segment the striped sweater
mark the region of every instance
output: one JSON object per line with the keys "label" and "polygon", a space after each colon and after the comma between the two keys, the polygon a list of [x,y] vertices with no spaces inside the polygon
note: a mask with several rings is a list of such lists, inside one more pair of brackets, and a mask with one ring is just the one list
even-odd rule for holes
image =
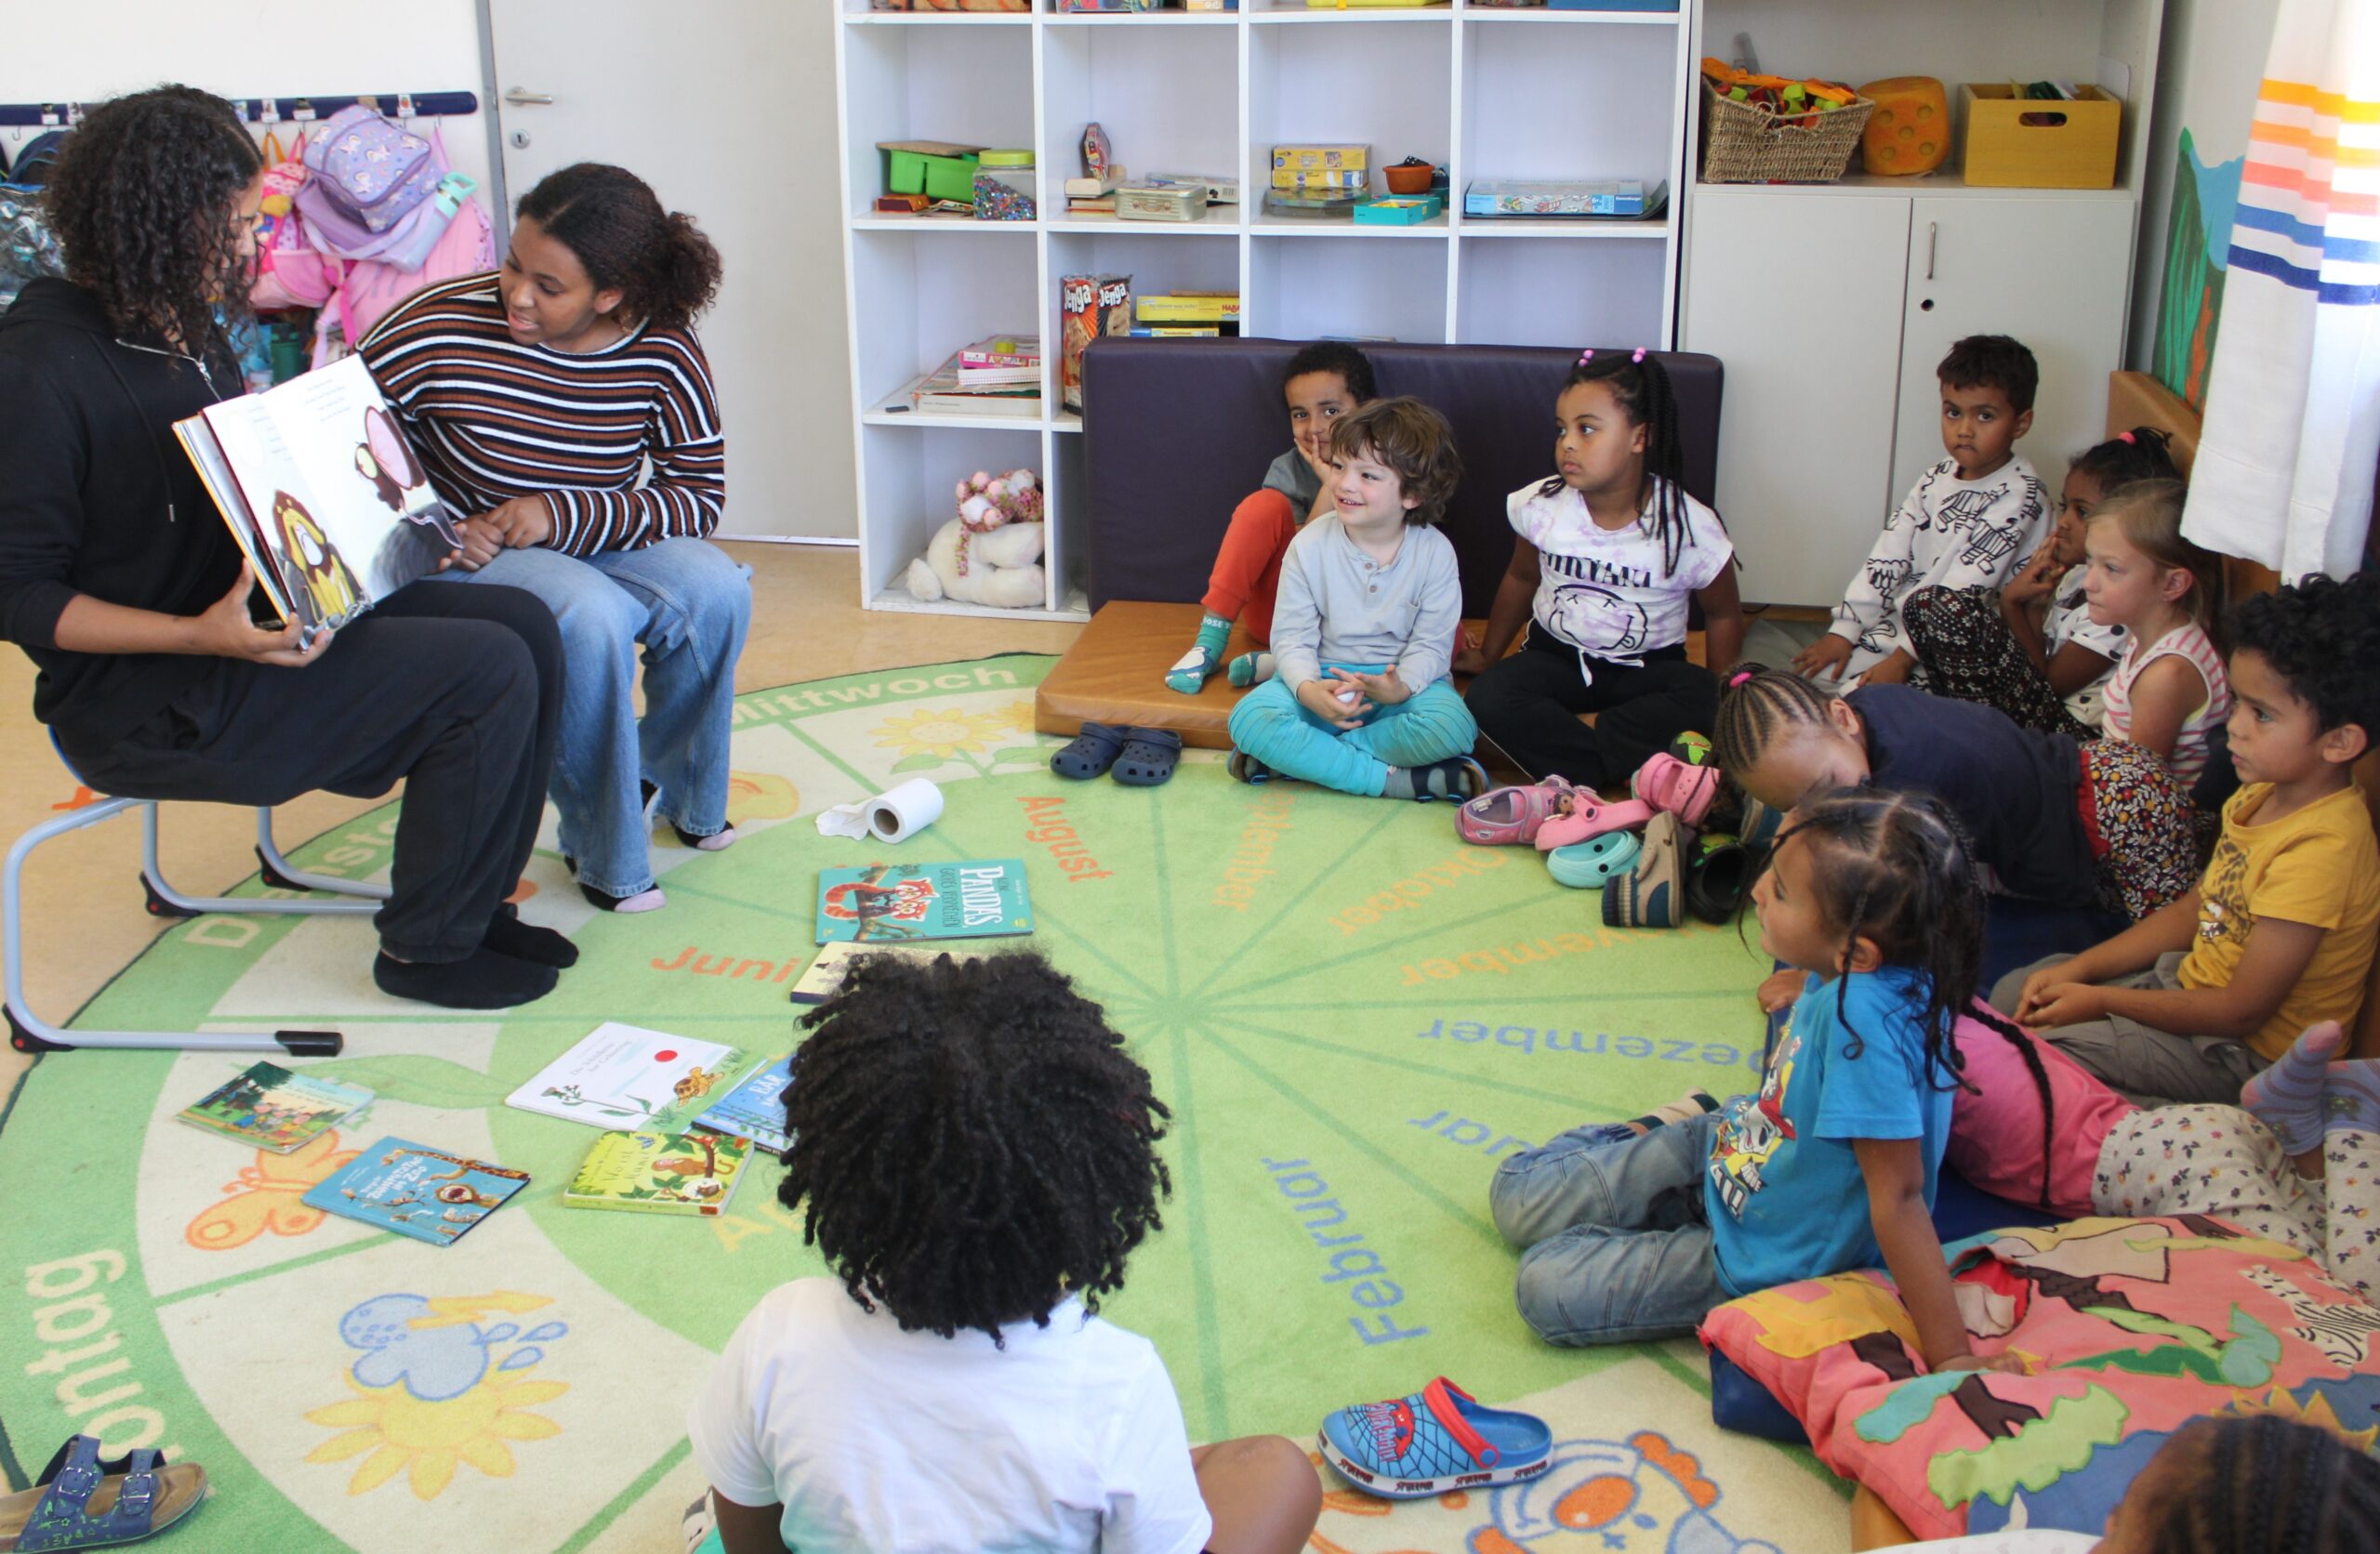
{"label": "striped sweater", "polygon": [[577,557],[643,547],[674,537],[707,536],[719,521],[724,496],[724,443],[710,374],[701,346],[689,331],[641,329],[610,348],[580,356],[513,342],[506,327],[495,273],[461,277],[426,288],[390,310],[357,349],[404,424],[437,492],[460,513],[476,516],[517,496],[540,495],[553,515],[550,548]]}

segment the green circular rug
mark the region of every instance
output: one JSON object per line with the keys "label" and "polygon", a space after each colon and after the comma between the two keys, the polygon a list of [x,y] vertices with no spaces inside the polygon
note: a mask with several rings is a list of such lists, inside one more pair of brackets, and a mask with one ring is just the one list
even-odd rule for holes
{"label": "green circular rug", "polygon": [[[1485,1400],[1534,1400],[1562,1438],[1563,1515],[1508,1491],[1400,1508],[1333,1495],[1320,1548],[1735,1549],[1840,1547],[1842,1503],[1808,1457],[1713,1430],[1702,1363],[1691,1343],[1571,1353],[1538,1344],[1512,1310],[1514,1257],[1488,1218],[1486,1187],[1498,1158],[1584,1121],[1623,1118],[1695,1087],[1730,1095],[1755,1084],[1762,1028],[1749,996],[1764,964],[1732,928],[1629,933],[1601,927],[1597,896],[1555,887],[1532,850],[1461,845],[1447,808],[1234,783],[1202,752],[1156,790],[1054,778],[1030,705],[1049,658],[1015,655],[776,688],[740,698],[733,749],[739,846],[714,855],[655,843],[668,907],[631,918],[585,908],[545,838],[523,912],[575,935],[583,957],[552,995],[515,1013],[469,1020],[384,998],[369,983],[369,919],[205,917],[167,932],[82,1012],[85,1023],[134,1028],[339,1027],[347,1053],[313,1068],[379,1092],[367,1119],[284,1158],[177,1123],[175,1113],[253,1060],[251,1054],[59,1053],[36,1064],[0,1126],[13,1277],[0,1286],[0,1416],[12,1486],[75,1429],[204,1463],[216,1497],[177,1538],[193,1549],[657,1549],[699,1482],[684,1447],[684,1407],[734,1324],[773,1284],[821,1271],[762,1161],[717,1220],[566,1209],[558,1193],[596,1135],[502,1103],[526,1077],[607,1019],[781,1053],[794,1037],[786,986],[810,959],[816,871],[873,859],[1024,858],[1041,948],[1104,1006],[1172,1109],[1173,1203],[1105,1314],[1158,1344],[1197,1440],[1270,1430],[1307,1440],[1331,1407],[1413,1391],[1443,1373]],[[356,1150],[390,1133],[529,1171],[533,1184],[467,1238],[435,1248],[306,1210],[298,1198]],[[917,774],[945,785],[945,818],[897,850],[818,835],[810,817]],[[386,871],[393,805],[292,850],[301,866],[355,877]]]}

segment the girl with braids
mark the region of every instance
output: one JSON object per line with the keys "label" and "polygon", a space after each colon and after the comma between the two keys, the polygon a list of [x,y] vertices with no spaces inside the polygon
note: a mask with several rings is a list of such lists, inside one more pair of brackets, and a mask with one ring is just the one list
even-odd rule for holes
{"label": "girl with braids", "polygon": [[739,1326],[689,1417],[694,1456],[707,1475],[724,1554],[1030,1549],[1291,1554],[1302,1548],[1320,1510],[1320,1484],[1302,1447],[1279,1437],[1245,1438],[1192,1450],[1172,1385],[1152,1345],[1095,1314],[1124,1282],[1126,1258],[1154,1229],[1170,1179],[1156,1147],[1170,1114],[1101,1011],[1037,955],[924,962],[887,956],[857,960],[836,995],[810,1014],[784,1101],[791,1143],[779,1197],[838,1274],[780,1285]]}
{"label": "girl with braids", "polygon": [[[657,808],[687,848],[717,851],[737,839],[726,815],[734,678],[751,612],[747,571],[707,542],[724,506],[725,445],[707,362],[692,328],[721,282],[718,253],[686,215],[666,211],[647,184],[620,167],[581,163],[548,176],[522,202],[502,270],[430,286],[392,309],[357,349],[412,433],[433,487],[466,520],[446,579],[519,586],[545,599],[560,625],[570,667],[553,784],[562,848],[588,902],[607,911],[643,912],[665,905],[649,857],[650,817]],[[640,722],[632,701],[641,646],[646,713]]]}
{"label": "girl with braids", "polygon": [[1712,735],[1713,756],[1730,779],[1761,803],[1789,812],[1814,794],[1858,784],[1937,795],[1966,831],[1989,889],[2066,906],[2090,904],[2136,921],[2188,892],[2198,875],[2195,830],[2189,801],[2150,751],[2122,741],[2078,743],[2067,734],[2024,729],[1992,707],[1932,695],[1903,685],[1869,685],[1834,698],[1800,676],[1754,665],[1731,674]]}
{"label": "girl with braids", "polygon": [[1523,1248],[1516,1296],[1524,1319],[1551,1343],[1582,1344],[1648,1340],[1691,1331],[1712,1308],[1742,1294],[1882,1262],[1894,1276],[1931,1369],[2016,1368],[2013,1356],[1989,1362],[1971,1353],[1930,1211],[1959,1075],[1951,1025],[1980,973],[1982,899],[1956,825],[1930,798],[1850,790],[1818,798],[1781,833],[1753,892],[1764,949],[1788,968],[1763,988],[1769,996],[1800,982],[1758,1093],[1679,1121],[1589,1125],[1501,1163],[1490,1196],[1499,1230]]}
{"label": "girl with braids", "polygon": [[[1733,665],[1746,627],[1734,575],[1732,545],[1717,515],[1686,493],[1675,401],[1667,372],[1655,355],[1639,350],[1586,350],[1570,371],[1555,400],[1557,474],[1511,494],[1507,514],[1518,537],[1479,647],[1456,653],[1456,669],[1476,676],[1465,696],[1481,731],[1532,776],[1595,789],[1620,783],[1684,731],[1708,729],[1717,703],[1713,673]],[[1704,611],[1707,668],[1687,662],[1685,646],[1689,594]],[[1529,628],[1520,652],[1505,656],[1525,621]],[[1600,715],[1592,729],[1578,719],[1589,711]]]}
{"label": "girl with braids", "polygon": [[2093,620],[2084,591],[2086,527],[2092,516],[2111,495],[2138,481],[2180,480],[2163,432],[2143,426],[2092,447],[2073,461],[2067,471],[2052,535],[1996,594],[1986,585],[1921,586],[1903,603],[1902,616],[1911,650],[1933,693],[1996,706],[2023,727],[2082,739],[2096,738],[2102,719],[2102,691],[2126,641],[2124,626]]}
{"label": "girl with braids", "polygon": [[218,312],[243,306],[261,194],[260,155],[228,103],[186,86],[164,86],[101,104],[69,139],[46,192],[69,276],[29,283],[0,325],[0,636],[20,644],[39,668],[33,704],[83,782],[120,797],[272,805],[318,788],[363,797],[405,784],[373,979],[386,994],[454,1007],[502,1007],[541,997],[576,954],[562,935],[518,922],[505,906],[535,842],[554,743],[563,669],[551,614],[519,590],[403,588],[328,638],[257,627],[248,612],[252,577],[172,428],[243,386]]}

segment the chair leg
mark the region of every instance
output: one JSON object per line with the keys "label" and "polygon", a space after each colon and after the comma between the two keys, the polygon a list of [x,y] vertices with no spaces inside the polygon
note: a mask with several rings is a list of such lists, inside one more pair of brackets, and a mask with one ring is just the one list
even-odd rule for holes
{"label": "chair leg", "polygon": [[291,915],[355,915],[375,913],[382,897],[329,901],[264,897],[242,898],[192,896],[178,890],[165,879],[160,858],[158,809],[153,803],[145,806],[143,875],[152,895],[151,911],[161,915],[192,915],[208,913]]}
{"label": "chair leg", "polygon": [[300,871],[284,858],[275,842],[271,807],[258,807],[258,841],[256,850],[264,882],[276,889],[321,892],[360,898],[375,902],[387,901],[390,892],[387,886]]}
{"label": "chair leg", "polygon": [[[21,880],[24,864],[36,847],[61,835],[103,822],[136,807],[145,810],[148,854],[153,865],[155,847],[155,806],[145,801],[112,797],[36,825],[14,842],[0,871],[0,980],[4,980],[6,1016],[12,1046],[26,1052],[83,1047],[183,1049],[277,1052],[294,1056],[336,1056],[344,1041],[337,1032],[285,1031],[270,1034],[228,1032],[141,1032],[68,1030],[48,1023],[33,1011],[24,993]],[[228,902],[232,910],[255,910],[256,902]]]}

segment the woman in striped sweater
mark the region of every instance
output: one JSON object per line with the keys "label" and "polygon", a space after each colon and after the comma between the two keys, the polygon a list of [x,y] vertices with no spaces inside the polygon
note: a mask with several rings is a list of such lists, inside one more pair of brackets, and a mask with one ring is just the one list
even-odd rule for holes
{"label": "woman in striped sweater", "polygon": [[[691,323],[714,297],[721,271],[717,251],[684,214],[666,213],[648,186],[623,168],[584,163],[549,175],[522,201],[502,270],[430,286],[390,311],[357,348],[411,433],[434,486],[463,520],[464,547],[446,563],[448,579],[508,584],[543,598],[560,624],[568,669],[553,784],[563,850],[588,902],[607,910],[647,911],[665,904],[648,858],[649,809],[658,807],[688,847],[715,851],[736,839],[725,815],[734,675],[750,615],[748,572],[708,543],[724,498],[724,444],[710,374]],[[641,643],[647,711],[640,723],[631,702]]]}

